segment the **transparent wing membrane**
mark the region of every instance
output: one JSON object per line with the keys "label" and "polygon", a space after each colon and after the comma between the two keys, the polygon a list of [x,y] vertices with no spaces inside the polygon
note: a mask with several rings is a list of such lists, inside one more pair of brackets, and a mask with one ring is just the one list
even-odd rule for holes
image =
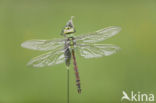
{"label": "transparent wing membrane", "polygon": [[112,26],[113,27],[109,27],[96,31],[96,32],[84,35],[77,36],[76,38],[76,42],[91,43],[99,42],[109,38],[117,34],[121,29],[120,27]]}
{"label": "transparent wing membrane", "polygon": [[96,58],[104,56],[108,56],[113,54],[117,52],[119,49],[120,48],[116,46],[111,44],[97,44],[87,45],[83,44],[85,45],[79,45],[77,46],[79,49],[81,57],[82,56],[85,58],[89,59],[90,58]]}
{"label": "transparent wing membrane", "polygon": [[64,62],[64,49],[59,49],[57,50],[48,52],[48,53],[40,55],[40,56],[35,57],[31,59],[28,63],[29,66],[38,67],[53,66],[51,65],[59,64]]}
{"label": "transparent wing membrane", "polygon": [[[119,49],[120,48],[116,46],[111,44],[94,44],[94,43],[102,41],[111,37],[117,34],[121,29],[120,27],[113,26],[111,27],[106,28],[96,31],[96,32],[84,35],[81,35],[74,38],[74,47],[76,47],[80,53],[80,55],[84,57],[85,58],[96,58],[104,56],[108,56],[113,54],[117,52]],[[57,64],[63,63],[65,60],[65,55],[64,57],[65,50],[70,48],[72,44],[71,42],[71,45],[67,38],[63,38],[65,39],[46,40],[28,40],[21,44],[22,47],[29,49],[43,51],[47,51],[51,50],[51,51],[45,54],[43,54],[34,58],[32,58],[28,64],[34,67],[40,67],[51,66]]]}
{"label": "transparent wing membrane", "polygon": [[63,40],[59,39],[55,39],[57,40],[29,40],[22,43],[21,46],[24,48],[35,50],[43,51],[47,51],[50,50],[55,49],[62,46],[63,48],[64,44],[64,41],[66,40],[61,39]]}

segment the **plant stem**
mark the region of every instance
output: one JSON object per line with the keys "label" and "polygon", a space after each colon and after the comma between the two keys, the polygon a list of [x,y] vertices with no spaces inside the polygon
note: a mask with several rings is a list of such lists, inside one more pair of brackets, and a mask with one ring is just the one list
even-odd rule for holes
{"label": "plant stem", "polygon": [[70,95],[69,90],[69,67],[67,67],[67,103],[69,103],[69,99]]}

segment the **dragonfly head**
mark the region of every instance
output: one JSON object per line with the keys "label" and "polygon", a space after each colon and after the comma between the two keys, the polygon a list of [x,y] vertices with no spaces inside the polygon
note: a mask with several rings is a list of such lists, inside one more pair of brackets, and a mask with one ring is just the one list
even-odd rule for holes
{"label": "dragonfly head", "polygon": [[65,35],[65,36],[69,34],[75,33],[76,32],[72,21],[73,15],[69,21],[68,21],[66,25],[62,31],[61,35]]}

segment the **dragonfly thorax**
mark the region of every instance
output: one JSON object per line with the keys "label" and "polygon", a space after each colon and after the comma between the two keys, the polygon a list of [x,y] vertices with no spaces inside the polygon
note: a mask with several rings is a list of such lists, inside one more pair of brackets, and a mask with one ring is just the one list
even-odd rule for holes
{"label": "dragonfly thorax", "polygon": [[74,34],[67,34],[66,37],[69,38],[73,38],[74,36]]}
{"label": "dragonfly thorax", "polygon": [[67,44],[69,48],[74,48],[75,44],[76,44],[75,39],[72,35],[71,37],[68,37],[67,39],[67,43],[66,46]]}

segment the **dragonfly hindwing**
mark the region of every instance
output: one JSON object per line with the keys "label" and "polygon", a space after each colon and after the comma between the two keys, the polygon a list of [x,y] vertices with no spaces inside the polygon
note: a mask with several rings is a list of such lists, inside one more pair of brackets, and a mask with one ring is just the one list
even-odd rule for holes
{"label": "dragonfly hindwing", "polygon": [[59,50],[55,51],[51,51],[45,54],[43,54],[32,59],[30,61],[28,64],[28,65],[32,65],[34,67],[40,67],[51,66],[57,64],[63,63],[64,61],[64,50],[57,49]]}
{"label": "dragonfly hindwing", "polygon": [[89,45],[85,44],[87,45],[83,44],[85,45],[79,45],[77,46],[79,49],[81,57],[82,56],[85,58],[96,58],[104,56],[108,56],[115,53],[119,50],[119,47],[115,46],[111,44],[95,44]]}

